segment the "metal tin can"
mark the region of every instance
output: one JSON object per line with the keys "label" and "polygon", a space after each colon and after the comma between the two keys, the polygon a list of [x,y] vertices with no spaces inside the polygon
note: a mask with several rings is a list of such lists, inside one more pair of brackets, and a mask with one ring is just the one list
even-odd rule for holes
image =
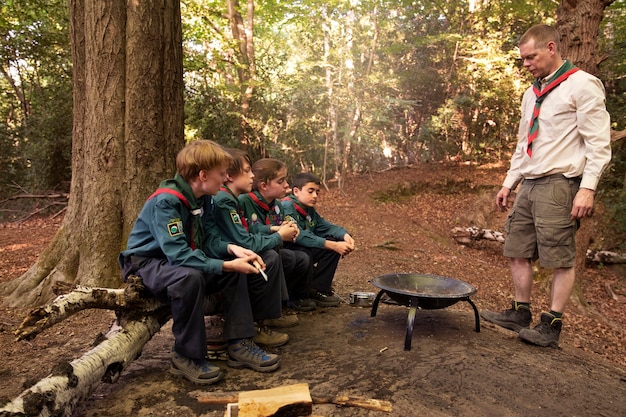
{"label": "metal tin can", "polygon": [[376,295],[372,292],[354,292],[350,294],[349,299],[350,305],[360,307],[369,307],[373,305],[373,301]]}

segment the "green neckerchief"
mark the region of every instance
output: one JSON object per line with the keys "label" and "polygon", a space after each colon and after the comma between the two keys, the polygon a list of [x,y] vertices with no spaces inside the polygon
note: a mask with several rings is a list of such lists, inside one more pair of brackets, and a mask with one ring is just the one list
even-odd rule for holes
{"label": "green neckerchief", "polygon": [[162,181],[159,186],[161,188],[168,188],[173,189],[181,193],[189,203],[190,212],[193,218],[193,240],[196,248],[202,248],[202,243],[204,240],[204,231],[202,225],[202,217],[203,211],[195,197],[188,182],[179,174],[176,174],[174,178]]}
{"label": "green neckerchief", "polygon": [[533,90],[536,96],[535,104],[528,134],[527,153],[529,157],[532,156],[532,143],[537,136],[539,127],[538,117],[540,112],[540,108],[543,101],[548,94],[561,83],[567,79],[570,75],[579,70],[580,69],[572,65],[569,61],[565,60],[563,64],[556,72],[549,82],[542,87],[541,79],[537,78],[533,85]]}

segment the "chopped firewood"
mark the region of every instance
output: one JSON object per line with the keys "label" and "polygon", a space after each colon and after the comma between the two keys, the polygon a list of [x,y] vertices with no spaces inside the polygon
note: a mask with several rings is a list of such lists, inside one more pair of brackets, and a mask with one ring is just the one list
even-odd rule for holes
{"label": "chopped firewood", "polygon": [[[312,404],[334,404],[340,406],[344,406],[357,407],[377,411],[392,412],[392,404],[388,401],[376,399],[371,399],[349,396],[332,396],[311,394]],[[190,396],[196,398],[198,402],[205,404],[224,404],[240,402],[240,393],[236,392],[215,392],[195,391],[190,393]]]}

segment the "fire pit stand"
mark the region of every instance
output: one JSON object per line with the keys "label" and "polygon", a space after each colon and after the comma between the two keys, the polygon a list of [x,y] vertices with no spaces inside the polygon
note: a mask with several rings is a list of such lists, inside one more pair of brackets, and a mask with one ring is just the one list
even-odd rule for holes
{"label": "fire pit stand", "polygon": [[374,278],[371,283],[380,289],[372,305],[371,317],[375,317],[381,297],[386,294],[398,304],[409,307],[405,339],[404,350],[407,351],[411,349],[412,336],[417,309],[436,309],[448,307],[460,301],[467,301],[473,309],[475,318],[475,331],[480,333],[480,321],[478,309],[469,297],[477,291],[474,287],[462,281],[452,278],[433,275],[413,274],[391,274]]}

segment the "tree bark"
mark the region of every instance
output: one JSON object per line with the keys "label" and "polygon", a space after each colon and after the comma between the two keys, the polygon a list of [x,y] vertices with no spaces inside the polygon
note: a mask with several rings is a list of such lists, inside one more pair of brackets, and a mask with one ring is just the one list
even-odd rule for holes
{"label": "tree bark", "polygon": [[7,296],[3,302],[9,306],[40,305],[54,299],[52,284],[56,281],[115,288],[122,284],[116,259],[145,200],[162,179],[174,175],[175,155],[184,144],[183,123],[182,32],[179,4],[177,0],[130,2],[115,0],[107,2],[90,2],[82,0],[70,0],[70,10],[73,63],[73,98],[72,179],[67,211],[58,232],[36,262],[23,276],[0,286],[0,291]]}
{"label": "tree bark", "polygon": [[612,4],[615,0],[562,0],[560,5],[557,9],[557,21],[556,26],[561,36],[561,49],[562,55],[575,65],[592,74],[598,74],[601,61],[597,44],[600,24],[602,20],[605,8]]}

